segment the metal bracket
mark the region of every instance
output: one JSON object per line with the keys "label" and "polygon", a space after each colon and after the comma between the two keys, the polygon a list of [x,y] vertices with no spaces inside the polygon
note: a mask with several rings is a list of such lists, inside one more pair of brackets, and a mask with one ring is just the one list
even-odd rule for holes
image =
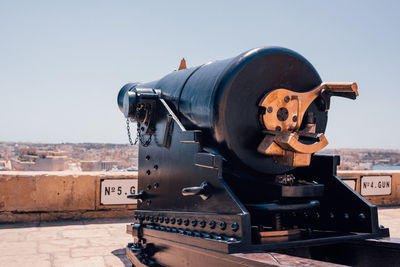
{"label": "metal bracket", "polygon": [[[127,247],[128,250],[132,251],[134,256],[139,263],[145,266],[154,267],[162,267],[162,265],[158,264],[152,257],[157,251],[157,250],[154,244],[150,243],[145,245],[143,245],[139,243],[129,243]],[[127,254],[128,258],[131,255]]]}
{"label": "metal bracket", "polygon": [[172,115],[168,115],[166,126],[164,134],[163,145],[163,147],[169,148],[171,143],[172,134],[173,130],[173,119]]}
{"label": "metal bracket", "polygon": [[210,184],[205,181],[199,186],[197,187],[191,187],[183,188],[182,191],[182,195],[185,196],[199,196],[204,200],[206,200],[211,197],[211,193],[212,187]]}
{"label": "metal bracket", "polygon": [[[266,136],[258,147],[258,152],[267,155],[273,156],[276,161],[287,166],[306,166],[310,165],[311,154],[322,150],[328,143],[323,133],[315,133],[316,127],[312,112],[308,112],[306,116],[306,111],[314,100],[319,99],[319,108],[326,112],[329,108],[330,100],[330,96],[339,96],[354,99],[358,96],[358,89],[356,83],[323,83],[309,92],[301,93],[281,88],[274,90],[265,96],[259,104],[261,113],[260,120],[266,129]],[[314,139],[314,143],[308,144],[298,141],[301,136]],[[308,120],[303,130],[300,130],[304,120],[304,116]]]}
{"label": "metal bracket", "polygon": [[141,201],[145,200],[148,196],[149,195],[145,192],[147,191],[142,190],[137,194],[133,194],[127,195],[127,198],[132,199],[136,199]]}

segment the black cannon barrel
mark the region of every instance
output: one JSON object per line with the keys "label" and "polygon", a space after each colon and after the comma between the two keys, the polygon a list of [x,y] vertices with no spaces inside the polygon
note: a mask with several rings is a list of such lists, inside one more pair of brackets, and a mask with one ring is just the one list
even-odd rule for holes
{"label": "black cannon barrel", "polygon": [[[137,88],[146,88],[161,89],[162,97],[176,110],[179,118],[187,129],[199,129],[204,131],[208,146],[220,152],[226,157],[262,173],[281,173],[289,170],[294,167],[283,166],[277,163],[270,157],[257,152],[257,147],[263,139],[263,128],[259,118],[259,102],[267,93],[275,89],[283,88],[298,92],[306,92],[319,85],[321,80],[316,70],[304,57],[289,49],[278,47],[263,47],[250,50],[235,57],[223,60],[211,62],[200,66],[172,72],[159,80],[147,83],[140,83],[128,84],[121,89],[118,98],[118,105],[123,111],[123,97],[127,91]],[[316,116],[317,132],[325,132],[327,117],[327,113],[318,109],[314,103],[309,108]]]}

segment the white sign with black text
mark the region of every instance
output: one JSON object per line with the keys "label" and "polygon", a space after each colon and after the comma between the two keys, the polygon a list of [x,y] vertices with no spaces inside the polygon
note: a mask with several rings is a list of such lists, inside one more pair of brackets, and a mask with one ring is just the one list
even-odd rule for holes
{"label": "white sign with black text", "polygon": [[387,195],[391,195],[392,177],[388,175],[386,176],[362,176],[361,179],[361,195],[366,196]]}
{"label": "white sign with black text", "polygon": [[108,205],[129,204],[137,204],[137,199],[131,199],[127,198],[128,195],[133,194],[137,194],[138,180],[130,178],[128,179],[102,179],[100,187],[101,187],[100,196],[100,205]]}

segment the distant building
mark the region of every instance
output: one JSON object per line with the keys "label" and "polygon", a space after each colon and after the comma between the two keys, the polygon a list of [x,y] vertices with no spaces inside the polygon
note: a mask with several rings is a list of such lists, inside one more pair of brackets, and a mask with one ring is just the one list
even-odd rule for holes
{"label": "distant building", "polygon": [[19,156],[10,160],[11,164],[12,170],[21,171],[63,171],[68,169],[68,159],[63,152],[55,151],[37,150],[33,148],[25,148],[20,150]]}
{"label": "distant building", "polygon": [[11,170],[11,165],[10,161],[6,160],[0,160],[0,171],[4,171]]}
{"label": "distant building", "polygon": [[49,156],[51,157],[42,158],[38,157],[33,160],[27,161],[22,161],[18,159],[11,159],[12,170],[21,171],[63,171],[67,169],[68,167],[68,161],[67,157],[63,156],[55,156],[57,157]]}
{"label": "distant building", "polygon": [[108,171],[118,166],[118,162],[116,161],[80,161],[80,166],[82,171]]}

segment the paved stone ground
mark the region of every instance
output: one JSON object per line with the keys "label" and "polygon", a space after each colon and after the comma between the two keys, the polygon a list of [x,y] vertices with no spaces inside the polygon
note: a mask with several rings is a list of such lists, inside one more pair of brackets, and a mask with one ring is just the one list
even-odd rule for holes
{"label": "paved stone ground", "polygon": [[400,238],[400,207],[396,206],[397,207],[383,207],[379,208],[379,224],[384,226],[390,229],[390,233],[391,237],[398,238]]}
{"label": "paved stone ground", "polygon": [[0,225],[0,266],[33,266],[37,267],[80,266],[100,267],[105,266],[131,266],[130,261],[126,258],[124,248],[128,242],[132,242],[132,237],[125,233],[126,224],[130,222],[130,219],[104,220],[98,220],[68,221],[49,222],[34,224],[6,224]]}
{"label": "paved stone ground", "polygon": [[[32,224],[6,224],[0,225],[0,266],[25,266],[46,267],[71,266],[76,267],[83,266],[98,267],[108,266],[116,267],[131,266],[125,255],[124,246],[133,239],[125,232],[126,224],[131,221],[128,219],[119,219],[111,220],[102,220],[64,221]],[[380,224],[391,229],[391,236],[400,238],[400,207],[391,208],[379,208]]]}

